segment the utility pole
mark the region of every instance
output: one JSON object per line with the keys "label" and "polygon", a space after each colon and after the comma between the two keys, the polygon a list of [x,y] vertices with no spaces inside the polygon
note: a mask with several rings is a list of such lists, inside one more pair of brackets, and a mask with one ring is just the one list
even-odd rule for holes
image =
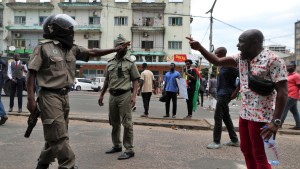
{"label": "utility pole", "polygon": [[[217,0],[215,0],[210,10],[205,13],[206,14],[210,13],[210,33],[209,38],[210,42],[209,51],[212,52],[214,51],[214,48],[212,42],[212,30],[213,22],[213,18],[212,13],[213,15],[213,10]],[[209,64],[208,79],[210,79],[210,75],[212,72],[212,65],[210,62]]]}

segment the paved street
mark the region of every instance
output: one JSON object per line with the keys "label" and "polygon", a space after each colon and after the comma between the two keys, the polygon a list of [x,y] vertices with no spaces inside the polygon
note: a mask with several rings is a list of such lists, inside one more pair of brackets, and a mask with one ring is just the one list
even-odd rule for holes
{"label": "paved street", "polygon": [[[69,95],[71,110],[70,114],[74,117],[79,117],[95,119],[108,119],[108,99],[110,95],[106,94],[104,100],[104,106],[99,108],[98,103],[99,93],[91,91],[90,92],[82,91],[72,91]],[[159,102],[157,98],[161,95],[152,95],[150,104],[149,117],[160,118],[165,114],[165,110],[164,103]],[[204,102],[204,107],[199,106],[197,111],[193,113],[193,119],[203,119],[207,120],[210,124],[214,125],[214,112],[206,110],[208,102],[206,96]],[[187,114],[187,108],[186,103],[184,99],[178,99],[177,112],[177,119],[183,119]],[[238,111],[240,108],[240,102],[237,102],[237,106],[235,107],[231,105],[230,108],[230,113],[233,120],[235,126],[238,126],[238,117],[239,119]],[[137,110],[133,113],[133,117],[138,118],[144,112],[142,100],[141,96],[137,96]],[[286,124],[295,125],[295,123],[291,113],[289,112],[286,120]],[[8,109],[9,101],[9,97],[6,96],[2,96],[2,101],[7,111]],[[26,92],[24,92],[25,95],[23,99],[23,111],[27,113],[26,105],[27,103]],[[14,110],[17,111],[17,98],[15,98],[15,105]],[[300,111],[300,104],[297,105]],[[170,113],[171,115],[172,108],[170,108]]]}
{"label": "paved street", "polygon": [[[223,147],[217,150],[207,150],[205,146],[211,142],[212,131],[194,130],[174,130],[170,128],[154,127],[135,125],[134,130],[135,136],[134,140],[136,156],[130,160],[122,161],[118,161],[117,158],[120,154],[107,155],[103,152],[111,146],[110,134],[111,128],[107,123],[95,123],[71,120],[69,128],[70,130],[70,143],[76,155],[76,163],[80,169],[111,169],[122,168],[139,169],[143,168],[150,169],[245,169],[245,165],[244,160],[239,148],[233,147]],[[26,117],[22,116],[10,116],[9,120],[5,125],[0,127],[0,149],[1,169],[33,169],[36,164],[36,160],[43,145],[42,127],[40,121],[37,125],[29,139],[23,137],[26,126]],[[282,167],[273,167],[276,169],[296,169],[300,168],[299,162],[296,160],[300,158],[300,137],[293,135],[282,135],[277,138],[280,148]],[[223,131],[223,142],[228,139],[227,133]],[[49,169],[54,169],[58,167],[55,162]]]}

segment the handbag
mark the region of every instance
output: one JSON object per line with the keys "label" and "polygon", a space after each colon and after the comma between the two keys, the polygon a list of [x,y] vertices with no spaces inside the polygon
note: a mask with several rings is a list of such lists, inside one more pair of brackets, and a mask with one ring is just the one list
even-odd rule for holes
{"label": "handbag", "polygon": [[162,92],[162,95],[159,99],[160,102],[166,102],[167,99],[166,96],[165,92]]}
{"label": "handbag", "polygon": [[275,83],[273,81],[264,79],[265,78],[260,77],[256,75],[252,75],[250,67],[250,62],[248,62],[248,87],[253,91],[259,94],[259,95],[266,96],[270,95],[274,90],[275,86]]}

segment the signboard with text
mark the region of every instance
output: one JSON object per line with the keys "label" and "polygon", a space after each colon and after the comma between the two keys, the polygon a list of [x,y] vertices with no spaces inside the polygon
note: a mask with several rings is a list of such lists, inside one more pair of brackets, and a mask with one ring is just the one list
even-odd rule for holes
{"label": "signboard with text", "polygon": [[186,54],[174,54],[174,61],[177,62],[185,62],[187,58]]}

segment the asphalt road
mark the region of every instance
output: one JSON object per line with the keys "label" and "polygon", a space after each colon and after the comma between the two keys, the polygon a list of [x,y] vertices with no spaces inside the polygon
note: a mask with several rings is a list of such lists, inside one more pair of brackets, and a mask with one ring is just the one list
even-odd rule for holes
{"label": "asphalt road", "polygon": [[[88,118],[95,118],[108,119],[108,102],[109,94],[106,94],[104,98],[104,106],[100,107],[98,104],[98,100],[100,92],[86,91],[73,91],[69,93],[69,98],[70,102],[71,110],[70,114],[75,115],[81,116],[85,116]],[[149,113],[149,117],[153,117],[162,118],[165,114],[165,107],[164,103],[159,102],[157,98],[161,95],[152,95],[150,103]],[[209,123],[214,124],[214,111],[207,111],[208,104],[208,100],[205,96],[204,101],[204,107],[198,106],[198,110],[195,112],[193,112],[193,119],[206,119]],[[177,105],[177,118],[181,119],[187,115],[187,106],[185,100],[179,98]],[[240,101],[237,101],[237,106],[232,106],[232,103],[230,103],[230,114],[232,119],[235,126],[237,126],[239,116],[238,112],[240,109]],[[133,116],[138,117],[143,114],[144,110],[141,96],[137,96],[137,101],[136,106],[137,108],[135,112],[133,112]],[[285,122],[288,124],[295,125],[293,117],[289,112]],[[8,109],[9,101],[9,97],[6,96],[2,96],[2,101],[7,111]],[[26,92],[24,92],[23,103],[23,111],[25,112],[27,111],[26,106],[27,103]],[[14,110],[17,111],[17,99],[15,96],[15,103]],[[170,114],[172,114],[172,104],[171,102],[170,110]],[[298,103],[299,111],[300,108]]]}
{"label": "asphalt road", "polygon": [[[131,159],[123,161],[118,161],[117,158],[121,153],[109,155],[104,154],[105,150],[111,147],[111,141],[110,137],[111,127],[106,123],[95,123],[71,120],[69,125],[70,135],[70,143],[76,155],[76,163],[80,169],[142,169],[142,168],[149,169],[246,169],[243,156],[239,148],[235,147],[223,147],[217,150],[207,150],[205,146],[211,142],[212,131],[192,130],[175,130],[168,128],[141,126],[134,126],[134,140],[136,156]],[[30,138],[28,139],[23,137],[26,126],[26,117],[20,116],[11,116],[5,125],[0,126],[0,149],[1,169],[33,169],[36,165],[36,160],[43,145],[42,127],[39,121]],[[276,138],[280,147],[280,155],[282,163],[281,167],[273,167],[276,169],[298,169],[300,166],[298,159],[300,159],[300,137],[292,135],[282,135]],[[229,135],[223,131],[223,140],[226,141]],[[56,162],[49,168],[52,169],[58,168]]]}

